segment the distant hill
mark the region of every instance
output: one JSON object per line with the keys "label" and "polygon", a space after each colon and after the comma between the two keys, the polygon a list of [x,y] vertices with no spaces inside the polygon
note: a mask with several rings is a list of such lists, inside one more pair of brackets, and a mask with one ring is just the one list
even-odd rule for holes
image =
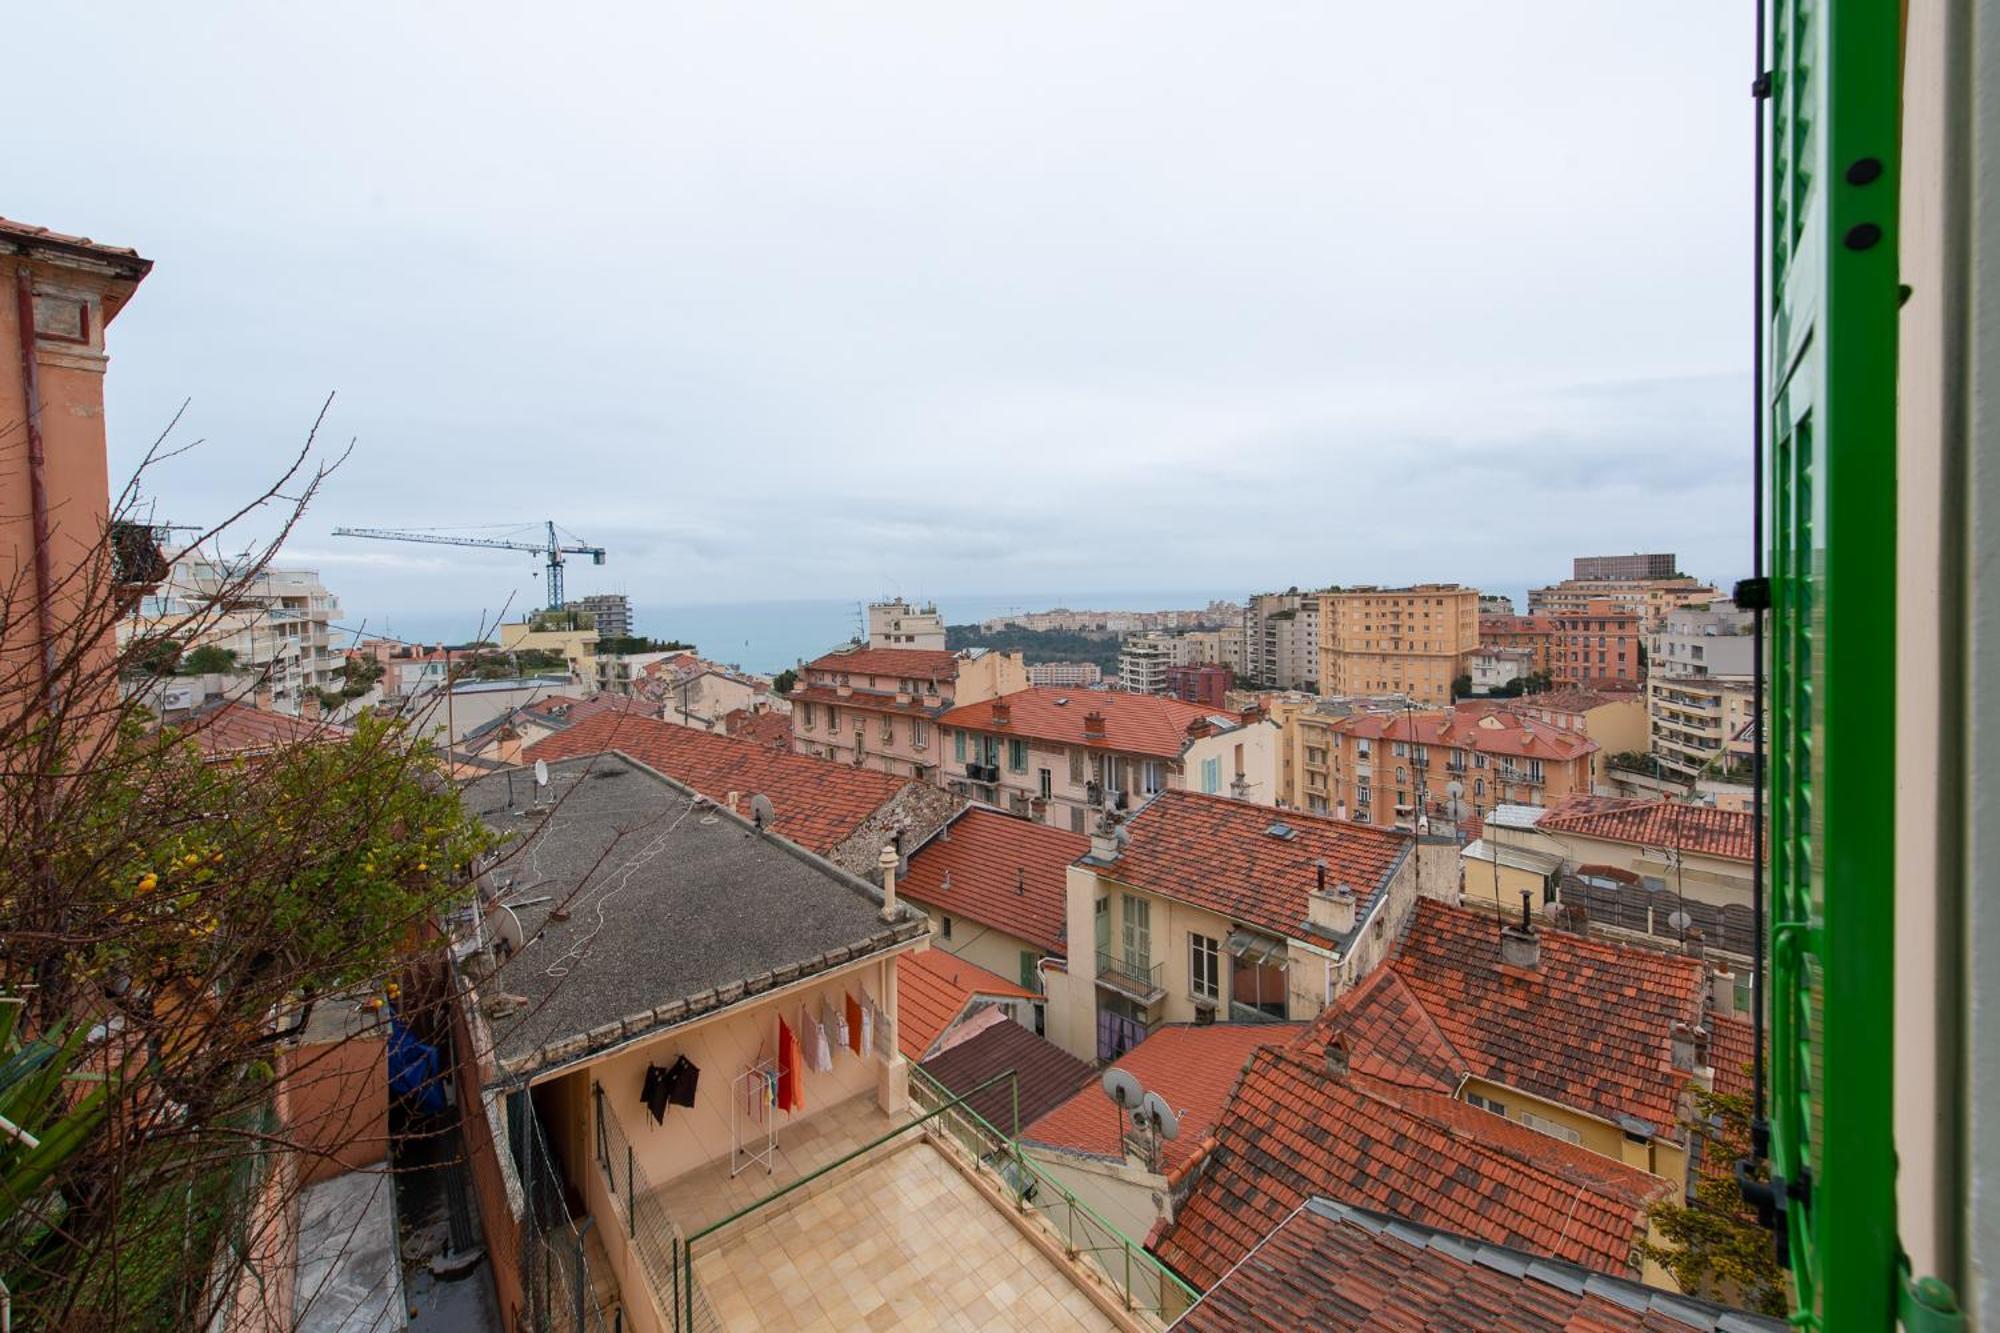
{"label": "distant hill", "polygon": [[1044,662],[1095,662],[1107,675],[1117,672],[1121,635],[1108,632],[1039,631],[1012,627],[986,631],[976,624],[947,625],[947,647],[954,651],[975,647],[1022,653],[1030,664]]}

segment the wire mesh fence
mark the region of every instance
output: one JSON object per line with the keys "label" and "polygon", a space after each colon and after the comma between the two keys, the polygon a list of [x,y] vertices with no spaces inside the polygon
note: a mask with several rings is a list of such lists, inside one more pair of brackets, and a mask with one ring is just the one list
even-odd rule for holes
{"label": "wire mesh fence", "polygon": [[511,1104],[522,1108],[509,1128],[523,1199],[520,1261],[529,1325],[538,1333],[613,1333],[595,1296],[584,1235],[569,1212],[561,1169],[526,1095],[521,1095]]}
{"label": "wire mesh fence", "polygon": [[673,1333],[719,1333],[722,1324],[694,1276],[691,1265],[685,1262],[686,1238],[639,1163],[637,1153],[605,1097],[601,1085],[593,1084],[594,1156],[630,1250],[651,1287],[654,1301]]}

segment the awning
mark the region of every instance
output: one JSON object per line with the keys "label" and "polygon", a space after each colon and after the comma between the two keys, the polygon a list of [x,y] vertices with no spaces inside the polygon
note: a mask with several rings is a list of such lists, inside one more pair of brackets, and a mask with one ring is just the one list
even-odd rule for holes
{"label": "awning", "polygon": [[1237,960],[1256,966],[1274,965],[1282,968],[1288,965],[1288,947],[1283,941],[1243,931],[1234,931],[1228,937],[1227,946],[1232,956]]}

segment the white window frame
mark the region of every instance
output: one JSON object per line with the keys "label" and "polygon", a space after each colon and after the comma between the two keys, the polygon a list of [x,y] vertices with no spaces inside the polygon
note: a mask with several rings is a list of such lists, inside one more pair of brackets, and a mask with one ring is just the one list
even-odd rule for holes
{"label": "white window frame", "polygon": [[[1222,954],[1220,941],[1191,931],[1188,936],[1190,973],[1190,995],[1195,999],[1219,1002],[1222,991]],[[1204,984],[1204,965],[1208,975]]]}

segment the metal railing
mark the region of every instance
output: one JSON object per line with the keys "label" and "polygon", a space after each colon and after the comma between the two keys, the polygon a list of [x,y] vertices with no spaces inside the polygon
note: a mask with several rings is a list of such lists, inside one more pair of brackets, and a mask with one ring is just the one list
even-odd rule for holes
{"label": "metal railing", "polygon": [[[912,1068],[910,1088],[913,1101],[937,1116],[936,1129],[969,1157],[989,1180],[1001,1187],[1020,1212],[1034,1214],[1062,1244],[1071,1260],[1083,1258],[1116,1290],[1126,1310],[1170,1323],[1200,1295],[1133,1239],[1120,1232],[1061,1182],[1024,1157],[1017,1136],[1003,1133],[966,1103],[971,1094],[958,1098],[920,1068]],[[1018,1122],[1018,1084],[1011,1118]]]}
{"label": "metal railing", "polygon": [[1097,955],[1097,973],[1100,980],[1106,980],[1125,989],[1143,992],[1145,996],[1155,998],[1164,994],[1164,961],[1150,964],[1115,951],[1099,951]]}
{"label": "metal railing", "polygon": [[721,1322],[695,1281],[691,1266],[681,1263],[687,1247],[685,1233],[669,1213],[637,1159],[637,1155],[616,1114],[608,1107],[601,1084],[592,1083],[594,1118],[593,1153],[627,1240],[647,1279],[657,1306],[673,1330],[720,1330]]}
{"label": "metal railing", "polygon": [[582,1231],[568,1212],[561,1168],[551,1149],[525,1091],[509,1106],[521,1109],[510,1117],[509,1134],[523,1194],[523,1216],[520,1230],[521,1274],[527,1306],[525,1326],[539,1333],[609,1333],[603,1313],[594,1303]]}

